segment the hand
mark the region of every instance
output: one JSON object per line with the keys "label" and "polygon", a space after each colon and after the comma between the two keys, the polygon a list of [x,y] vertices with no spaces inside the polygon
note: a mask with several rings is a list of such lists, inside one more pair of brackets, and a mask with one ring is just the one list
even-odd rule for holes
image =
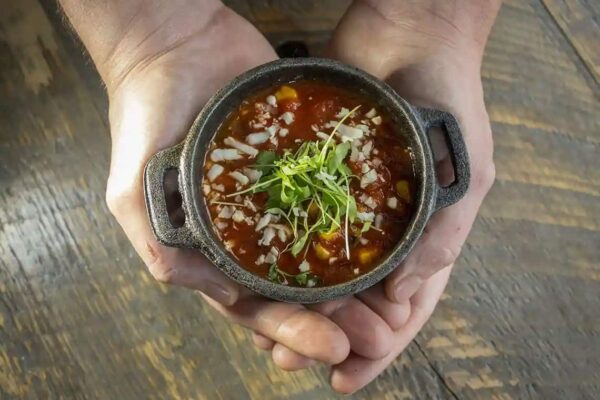
{"label": "hand", "polygon": [[[342,362],[349,353],[348,339],[341,329],[327,318],[302,306],[275,302],[244,292],[196,251],[170,248],[160,245],[154,238],[146,215],[142,184],[144,165],[151,156],[160,150],[179,143],[184,137],[197,113],[212,94],[235,76],[253,67],[275,59],[276,55],[264,38],[246,21],[219,3],[207,0],[176,5],[158,2],[115,2],[105,9],[105,2],[89,3],[93,10],[82,9],[79,3],[64,0],[63,5],[73,24],[81,35],[107,86],[110,103],[109,113],[112,139],[111,169],[107,187],[107,203],[136,250],[155,278],[159,281],[198,290],[213,299],[212,304],[227,304],[230,318],[284,345],[291,351],[296,350],[313,359],[332,364]],[[87,30],[91,23],[85,19],[92,14],[104,23]],[[241,293],[245,300],[236,303]]]}
{"label": "hand", "polygon": [[[472,178],[469,192],[459,203],[435,214],[430,221],[421,239],[404,263],[381,284],[353,297],[319,305],[314,308],[331,318],[331,309],[349,308],[353,310],[331,319],[346,331],[353,353],[344,362],[332,368],[331,383],[335,390],[346,393],[354,392],[373,380],[413,339],[430,316],[446,285],[452,266],[469,231],[482,201],[494,180],[491,130],[485,108],[479,70],[484,44],[499,4],[489,3],[490,9],[474,8],[478,18],[469,18],[473,13],[447,9],[448,3],[432,1],[417,5],[407,2],[373,0],[354,2],[338,27],[330,47],[331,56],[359,67],[388,82],[405,98],[415,104],[450,111],[459,119],[470,154]],[[312,365],[313,361],[289,351],[281,344],[256,336],[255,342],[259,348],[272,349],[275,363],[286,369],[297,369]],[[453,176],[452,166],[441,135],[434,133],[432,137],[440,180],[444,184],[451,183]],[[371,330],[351,328],[370,326]]]}

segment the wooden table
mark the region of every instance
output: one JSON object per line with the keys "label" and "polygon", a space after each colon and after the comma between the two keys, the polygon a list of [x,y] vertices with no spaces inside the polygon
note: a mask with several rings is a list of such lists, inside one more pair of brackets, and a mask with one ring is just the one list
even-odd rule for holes
{"label": "wooden table", "polygon": [[[246,330],[230,325],[204,304],[193,292],[159,285],[152,280],[104,205],[104,193],[110,154],[106,99],[95,71],[63,26],[52,2],[31,0],[0,1],[0,308],[0,399],[45,399],[64,398],[117,399],[180,398],[211,399],[314,399],[337,398],[328,388],[326,368],[286,374],[273,366],[267,354],[256,351]],[[358,399],[591,399],[600,397],[600,7],[597,0],[509,0],[500,13],[486,52],[483,73],[488,109],[493,125],[496,149],[497,182],[486,200],[446,292],[436,312],[413,344],[372,384],[352,397]],[[274,43],[291,38],[306,40],[313,49],[320,49],[345,7],[346,1],[239,1],[229,2],[258,25]]]}

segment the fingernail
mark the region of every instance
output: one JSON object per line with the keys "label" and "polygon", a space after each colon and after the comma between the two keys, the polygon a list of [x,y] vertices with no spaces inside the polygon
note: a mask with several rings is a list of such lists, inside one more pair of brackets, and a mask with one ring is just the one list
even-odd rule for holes
{"label": "fingernail", "polygon": [[395,285],[394,292],[395,302],[399,303],[403,302],[407,300],[418,290],[421,285],[423,281],[420,277],[415,275],[411,275],[402,279]]}
{"label": "fingernail", "polygon": [[233,301],[233,297],[230,291],[215,282],[211,282],[207,281],[208,282],[204,282],[204,286],[201,290],[203,293],[216,301],[222,304],[227,306],[232,305]]}

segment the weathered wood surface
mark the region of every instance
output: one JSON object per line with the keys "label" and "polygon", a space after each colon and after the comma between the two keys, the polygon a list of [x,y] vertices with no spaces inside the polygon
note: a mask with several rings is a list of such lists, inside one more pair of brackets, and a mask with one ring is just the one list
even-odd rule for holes
{"label": "weathered wood surface", "polygon": [[[290,374],[275,369],[266,355],[255,350],[246,331],[231,326],[211,310],[192,292],[161,286],[151,280],[104,205],[103,196],[109,158],[106,102],[93,69],[61,26],[51,3],[32,0],[0,1],[0,291],[0,399],[100,398],[105,399],[187,398],[210,399],[320,399],[337,397],[328,389],[326,368]],[[401,357],[372,384],[352,397],[358,399],[594,399],[600,392],[600,106],[598,91],[598,3],[593,1],[526,0],[505,3],[488,45],[483,70],[487,102],[495,136],[498,180],[481,211],[447,291],[429,324]],[[228,2],[257,23],[274,43],[287,38],[302,38],[319,50],[348,1],[234,1]]]}

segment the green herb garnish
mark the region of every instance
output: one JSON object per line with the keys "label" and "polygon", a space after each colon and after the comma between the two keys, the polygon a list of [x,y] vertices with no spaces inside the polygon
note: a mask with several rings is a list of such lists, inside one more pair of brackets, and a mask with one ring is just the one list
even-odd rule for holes
{"label": "green herb garnish", "polygon": [[[339,126],[361,106],[357,106],[342,118],[325,141],[314,141],[304,142],[294,153],[287,151],[280,158],[273,152],[261,152],[257,158],[256,168],[263,172],[261,178],[249,188],[229,195],[228,197],[250,192],[268,192],[268,199],[266,212],[282,216],[290,224],[294,237],[289,251],[296,257],[309,241],[310,236],[314,233],[330,233],[343,228],[345,232],[346,255],[349,260],[349,224],[354,222],[357,214],[356,201],[350,193],[350,181],[354,176],[344,161],[352,146],[347,142],[338,144],[332,139]],[[286,275],[272,275],[269,270],[269,279],[273,280]],[[301,277],[295,280],[305,280]]]}
{"label": "green herb garnish", "polygon": [[275,263],[270,266],[267,277],[270,281],[281,284],[287,284],[288,282],[287,278],[294,279],[298,285],[303,286],[307,286],[312,280],[312,285],[316,285],[319,281],[319,277],[309,271],[299,273],[295,275],[287,273],[283,270],[279,269],[276,263]]}

